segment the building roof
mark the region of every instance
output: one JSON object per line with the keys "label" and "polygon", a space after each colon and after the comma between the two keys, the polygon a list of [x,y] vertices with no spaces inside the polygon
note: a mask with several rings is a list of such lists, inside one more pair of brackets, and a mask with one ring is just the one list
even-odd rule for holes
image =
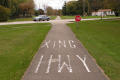
{"label": "building roof", "polygon": [[99,9],[98,12],[102,12],[109,11],[113,11],[110,9]]}
{"label": "building roof", "polygon": [[94,13],[98,13],[96,12],[91,12]]}

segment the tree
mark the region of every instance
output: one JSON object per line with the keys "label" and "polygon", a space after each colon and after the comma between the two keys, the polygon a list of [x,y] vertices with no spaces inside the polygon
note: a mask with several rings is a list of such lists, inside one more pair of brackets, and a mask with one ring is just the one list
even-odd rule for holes
{"label": "tree", "polygon": [[[17,17],[20,17],[22,15],[23,17],[26,17],[26,16],[32,16],[34,14],[34,3],[33,0],[0,0],[0,4],[2,7],[1,9],[3,8],[3,9],[6,8],[9,9],[11,11],[11,14],[9,15],[10,18],[17,18]],[[6,13],[5,11],[2,11]],[[5,7],[3,8],[3,7]],[[5,14],[3,13],[3,14]]]}
{"label": "tree", "polygon": [[82,1],[80,0],[78,1],[72,1],[65,3],[62,10],[62,14],[65,15],[74,15],[81,14],[81,16],[83,12],[82,8],[83,10]]}
{"label": "tree", "polygon": [[115,10],[115,15],[118,16],[120,16],[120,0],[105,0],[104,3],[105,4],[107,4],[103,6],[106,8],[109,8],[113,10],[114,12]]}
{"label": "tree", "polygon": [[57,15],[61,16],[62,14],[62,10],[60,8],[57,12],[59,13]]}
{"label": "tree", "polygon": [[30,1],[19,4],[20,13],[21,13],[23,17],[33,16],[31,15],[34,14],[34,5],[32,0],[30,0]]}
{"label": "tree", "polygon": [[45,9],[47,10],[47,15],[61,15],[61,10],[53,9],[53,8],[49,6]]}
{"label": "tree", "polygon": [[1,0],[0,3],[0,5],[4,6],[5,8],[9,8],[10,6],[10,0]]}
{"label": "tree", "polygon": [[90,12],[96,11],[100,9],[113,9],[111,10],[115,11],[116,16],[119,16],[120,14],[120,0],[88,0],[82,1],[84,0],[79,0],[77,1],[72,1],[65,3],[62,9],[62,11],[63,15],[67,15],[65,14],[70,15],[75,15],[80,14],[81,15],[85,12],[86,15],[90,15],[92,13]]}
{"label": "tree", "polygon": [[47,15],[53,15],[53,11],[52,7],[48,6],[46,9],[47,11]]}
{"label": "tree", "polygon": [[66,15],[66,12],[67,4],[66,1],[62,9],[62,14],[65,15]]}
{"label": "tree", "polygon": [[36,16],[41,15],[45,14],[44,13],[44,10],[40,9],[39,10],[35,10],[35,14]]}
{"label": "tree", "polygon": [[10,9],[4,7],[0,5],[0,22],[3,21],[7,21],[9,17],[10,13]]}

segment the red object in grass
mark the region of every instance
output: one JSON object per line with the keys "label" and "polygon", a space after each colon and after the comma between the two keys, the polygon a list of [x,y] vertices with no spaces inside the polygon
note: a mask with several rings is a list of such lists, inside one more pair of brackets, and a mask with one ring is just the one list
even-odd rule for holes
{"label": "red object in grass", "polygon": [[81,16],[77,15],[76,17],[75,15],[75,21],[77,22],[81,21]]}

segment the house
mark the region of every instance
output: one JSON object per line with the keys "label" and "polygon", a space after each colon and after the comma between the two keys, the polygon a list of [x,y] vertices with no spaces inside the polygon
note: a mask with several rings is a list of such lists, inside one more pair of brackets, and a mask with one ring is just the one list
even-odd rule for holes
{"label": "house", "polygon": [[96,12],[92,12],[92,16],[106,16],[115,15],[115,12],[110,9],[100,9]]}

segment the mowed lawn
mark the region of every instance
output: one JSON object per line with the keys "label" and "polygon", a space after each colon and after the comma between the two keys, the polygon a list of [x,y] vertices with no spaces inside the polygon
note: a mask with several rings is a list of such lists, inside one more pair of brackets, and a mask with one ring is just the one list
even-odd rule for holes
{"label": "mowed lawn", "polygon": [[[83,16],[85,17],[82,16],[83,19],[96,18],[101,18],[101,16]],[[75,16],[61,16],[62,19],[75,19]],[[102,18],[112,18],[117,16],[105,16]]]}
{"label": "mowed lawn", "polygon": [[[12,19],[8,20],[8,22],[12,22],[21,21],[33,21],[33,20],[32,16],[31,18],[20,18]],[[56,16],[49,16],[51,20],[57,19],[56,18]]]}
{"label": "mowed lawn", "polygon": [[29,65],[33,57],[37,51],[40,46],[41,42],[45,39],[46,34],[47,34],[51,27],[51,24],[47,23],[37,23],[35,24],[28,24],[12,25],[0,26],[0,80],[20,80],[23,75],[25,71]]}
{"label": "mowed lawn", "polygon": [[98,64],[105,72],[105,74],[107,74],[110,78],[112,80],[120,80],[120,20],[111,20],[107,21],[83,21],[79,23],[79,28],[76,29],[76,25],[77,24],[73,23],[68,24],[72,30],[75,34],[76,36],[83,44],[87,49],[91,55],[95,58]]}
{"label": "mowed lawn", "polygon": [[55,20],[57,16],[49,16],[51,20]]}
{"label": "mowed lawn", "polygon": [[8,20],[8,22],[12,22],[21,21],[32,21],[33,20],[32,17],[30,18],[20,18],[12,19]]}
{"label": "mowed lawn", "polygon": [[63,19],[74,19],[76,17],[74,16],[60,16],[62,20]]}

